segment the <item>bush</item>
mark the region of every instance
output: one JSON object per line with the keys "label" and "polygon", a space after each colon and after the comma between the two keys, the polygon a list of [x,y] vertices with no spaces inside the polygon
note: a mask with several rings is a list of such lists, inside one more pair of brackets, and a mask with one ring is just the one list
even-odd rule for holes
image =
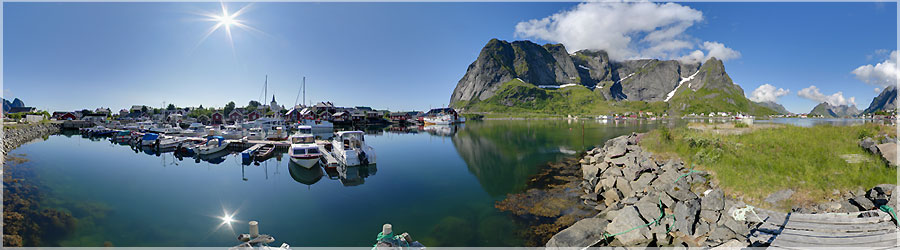
{"label": "bush", "polygon": [[750,126],[747,124],[742,122],[738,122],[734,124],[734,127],[737,128],[747,128]]}

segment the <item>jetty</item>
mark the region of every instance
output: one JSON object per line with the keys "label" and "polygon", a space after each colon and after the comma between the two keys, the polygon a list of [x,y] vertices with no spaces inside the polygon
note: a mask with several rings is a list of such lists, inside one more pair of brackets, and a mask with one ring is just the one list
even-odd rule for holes
{"label": "jetty", "polygon": [[880,210],[869,210],[860,212],[844,213],[828,213],[816,214],[780,213],[768,211],[760,211],[759,215],[763,221],[762,225],[750,236],[761,241],[770,243],[768,249],[788,249],[797,250],[801,249],[842,248],[864,247],[870,249],[900,249],[898,227],[891,214]]}
{"label": "jetty", "polygon": [[331,168],[338,167],[340,164],[336,158],[331,154],[329,150],[327,150],[325,146],[329,143],[329,141],[323,140],[318,140],[317,139],[316,144],[319,150],[322,154],[322,157],[320,161],[323,165],[324,167]]}

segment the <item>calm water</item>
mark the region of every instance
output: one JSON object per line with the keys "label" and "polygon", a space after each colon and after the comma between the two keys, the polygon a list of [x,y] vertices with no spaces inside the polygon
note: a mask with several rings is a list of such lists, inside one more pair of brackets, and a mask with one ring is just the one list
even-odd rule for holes
{"label": "calm water", "polygon": [[[259,220],[261,232],[275,236],[276,246],[285,241],[293,246],[370,246],[383,223],[393,223],[395,232],[409,232],[413,238],[431,246],[515,246],[523,244],[514,233],[519,227],[511,215],[499,211],[492,206],[509,193],[522,191],[528,178],[547,162],[556,161],[616,136],[648,130],[659,124],[650,121],[601,124],[591,121],[569,123],[565,121],[485,121],[469,123],[458,127],[429,127],[425,130],[400,128],[368,129],[367,142],[377,150],[378,162],[376,166],[335,170],[308,170],[290,163],[286,154],[279,155],[257,165],[242,166],[239,156],[233,154],[198,163],[192,158],[178,159],[168,152],[158,155],[102,140],[90,140],[77,135],[54,135],[45,141],[24,145],[10,154],[26,154],[29,161],[24,164],[34,169],[47,195],[42,205],[70,211],[78,220],[77,231],[62,242],[62,246],[101,246],[106,240],[117,246],[231,246],[237,244],[236,235],[247,232],[246,221]],[[235,223],[227,224],[220,218],[226,214],[234,214]]]}

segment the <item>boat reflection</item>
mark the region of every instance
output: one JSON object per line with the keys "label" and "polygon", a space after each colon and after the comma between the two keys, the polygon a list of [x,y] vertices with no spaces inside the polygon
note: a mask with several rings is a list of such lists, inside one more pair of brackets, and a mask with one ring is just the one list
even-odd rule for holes
{"label": "boat reflection", "polygon": [[197,155],[195,158],[195,162],[199,164],[202,160],[203,161],[213,164],[219,164],[225,161],[227,154],[228,156],[231,152],[227,150],[222,151],[211,154],[203,155]]}
{"label": "boat reflection", "polygon": [[297,182],[310,186],[316,183],[321,180],[324,175],[322,168],[318,164],[308,169],[301,166],[291,161],[288,161],[288,168],[290,176]]}
{"label": "boat reflection", "polygon": [[377,168],[375,164],[369,165],[348,167],[344,166],[339,166],[335,168],[327,168],[326,173],[330,179],[334,180],[338,180],[345,186],[357,186],[361,185],[365,183],[365,179],[373,175],[377,172]]}
{"label": "boat reflection", "polygon": [[439,136],[447,137],[451,137],[456,134],[463,125],[457,124],[451,125],[428,125],[421,129],[432,135]]}

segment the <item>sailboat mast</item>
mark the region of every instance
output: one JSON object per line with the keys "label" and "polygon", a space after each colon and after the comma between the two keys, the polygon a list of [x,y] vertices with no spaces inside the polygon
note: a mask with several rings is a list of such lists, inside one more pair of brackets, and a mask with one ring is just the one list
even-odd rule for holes
{"label": "sailboat mast", "polygon": [[267,97],[267,76],[266,74],[264,85],[264,93],[263,100],[261,100],[261,105],[265,106],[265,101],[264,101]]}
{"label": "sailboat mast", "polygon": [[305,99],[305,92],[306,88],[305,77],[304,75],[302,82],[303,94],[303,102],[304,106],[306,102]]}

